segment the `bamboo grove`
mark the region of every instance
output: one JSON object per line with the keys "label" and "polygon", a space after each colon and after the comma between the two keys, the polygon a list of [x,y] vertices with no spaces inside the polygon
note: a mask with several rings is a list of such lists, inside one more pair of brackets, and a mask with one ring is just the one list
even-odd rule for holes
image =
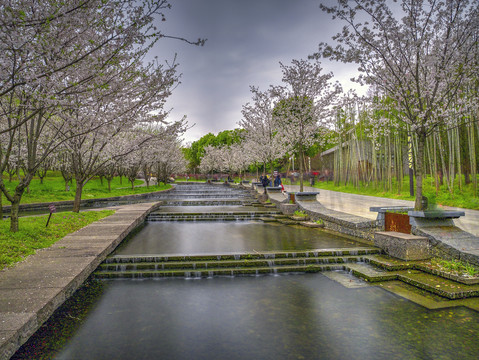
{"label": "bamboo grove", "polygon": [[[379,191],[400,194],[411,191],[407,184],[417,164],[417,138],[414,132],[403,123],[395,121],[393,111],[384,106],[379,111],[377,106],[373,106],[357,99],[343,104],[336,114],[335,125],[336,145],[332,152],[332,160],[328,163],[323,160],[322,168],[332,167],[335,186],[346,185],[353,186],[357,188],[368,187]],[[479,116],[477,111],[471,111],[468,115],[459,117],[453,124],[440,124],[431,129],[427,138],[423,161],[424,167],[424,179],[431,190],[425,195],[435,197],[442,191],[447,191],[453,199],[456,190],[461,192],[467,188],[476,200],[478,196],[479,129]],[[389,126],[378,128],[374,120],[379,116],[389,116]]]}

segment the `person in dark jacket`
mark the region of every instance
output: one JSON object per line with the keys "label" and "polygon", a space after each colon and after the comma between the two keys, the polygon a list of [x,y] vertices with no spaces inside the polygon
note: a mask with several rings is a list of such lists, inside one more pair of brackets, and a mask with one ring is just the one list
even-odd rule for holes
{"label": "person in dark jacket", "polygon": [[279,172],[278,175],[275,177],[274,182],[274,186],[277,187],[281,186],[281,178]]}
{"label": "person in dark jacket", "polygon": [[270,181],[267,176],[268,175],[265,175],[262,180],[262,184],[264,188],[264,193],[266,193],[266,187],[269,186]]}

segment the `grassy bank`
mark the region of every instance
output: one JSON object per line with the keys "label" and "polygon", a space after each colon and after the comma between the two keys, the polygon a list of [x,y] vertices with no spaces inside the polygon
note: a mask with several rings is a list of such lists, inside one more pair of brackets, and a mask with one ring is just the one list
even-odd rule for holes
{"label": "grassy bank", "polygon": [[[62,177],[56,172],[50,172],[44,180],[42,185],[39,178],[34,178],[29,187],[29,191],[25,191],[21,201],[22,204],[60,201],[74,200],[76,188],[75,182],[71,183],[69,191],[65,191],[65,183]],[[108,185],[106,180],[101,181],[99,178],[94,178],[85,185],[83,192],[82,199],[91,199],[139,194],[164,190],[172,187],[170,185],[160,185],[141,186],[144,182],[141,180],[135,180],[135,188],[131,190],[131,184],[124,177],[122,182],[118,176],[111,181],[111,191],[108,190]],[[13,190],[18,183],[17,179],[9,182],[8,177],[4,175],[4,182],[9,190]],[[2,202],[3,206],[11,204],[3,196]]]}
{"label": "grassy bank", "polygon": [[36,250],[48,247],[68,234],[73,232],[91,223],[114,213],[112,210],[105,210],[76,213],[68,212],[53,214],[48,227],[45,226],[49,215],[20,218],[19,230],[16,234],[9,231],[10,222],[7,220],[0,221],[0,270],[22,260],[27,256],[33,254]]}

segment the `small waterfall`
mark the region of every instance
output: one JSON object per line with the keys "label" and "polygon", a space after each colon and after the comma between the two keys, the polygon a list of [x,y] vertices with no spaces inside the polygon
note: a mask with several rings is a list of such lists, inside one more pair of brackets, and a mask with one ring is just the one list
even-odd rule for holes
{"label": "small waterfall", "polygon": [[208,271],[208,278],[213,278],[214,274],[214,272],[212,271]]}
{"label": "small waterfall", "polygon": [[237,261],[241,259],[241,255],[237,254],[235,254],[234,257],[235,260]]}

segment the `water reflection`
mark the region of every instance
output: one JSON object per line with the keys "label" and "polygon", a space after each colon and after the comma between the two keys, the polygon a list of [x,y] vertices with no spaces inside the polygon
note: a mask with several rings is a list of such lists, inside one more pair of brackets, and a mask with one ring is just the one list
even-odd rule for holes
{"label": "water reflection", "polygon": [[[478,359],[479,345],[475,340],[479,331],[479,314],[464,308],[429,311],[375,287],[347,289],[320,274],[308,274],[301,276],[271,276],[247,278],[220,278],[196,280],[114,281],[102,282],[102,293],[65,347],[49,343],[49,339],[36,341],[35,351],[43,346],[46,352],[29,357],[27,351],[23,353],[24,358],[50,358],[57,351],[56,359],[335,359]],[[72,318],[64,314],[63,319],[55,322],[73,322]]]}
{"label": "water reflection", "polygon": [[316,229],[259,222],[202,222],[150,222],[136,235],[117,250],[116,254],[126,255],[141,254],[222,254],[229,253],[280,250],[319,249],[362,246],[357,242]]}

